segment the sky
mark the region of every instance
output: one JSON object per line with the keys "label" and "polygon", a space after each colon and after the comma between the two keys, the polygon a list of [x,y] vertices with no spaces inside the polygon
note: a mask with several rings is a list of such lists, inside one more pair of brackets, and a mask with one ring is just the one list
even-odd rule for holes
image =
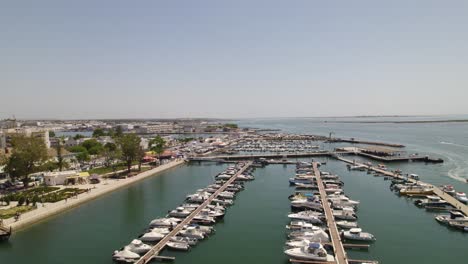
{"label": "sky", "polygon": [[468,113],[468,1],[397,0],[389,1],[336,1],[292,0],[243,1],[197,0],[121,1],[117,0],[39,1],[5,1],[0,2],[0,118],[15,116],[19,119],[140,118],[208,117],[219,118],[341,116],[366,115],[439,115]]}

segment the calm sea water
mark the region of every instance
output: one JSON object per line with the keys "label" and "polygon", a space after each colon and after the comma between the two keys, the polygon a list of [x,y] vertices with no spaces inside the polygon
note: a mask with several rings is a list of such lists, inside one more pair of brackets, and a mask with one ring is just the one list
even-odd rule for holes
{"label": "calm sea water", "polygon": [[[167,171],[158,176],[145,180],[38,224],[15,234],[9,243],[0,244],[0,263],[111,263],[111,253],[126,244],[141,233],[151,219],[161,216],[181,203],[188,194],[211,183],[215,174],[223,170],[225,166],[213,164],[192,164]],[[415,207],[410,199],[396,196],[389,189],[389,182],[362,172],[349,172],[343,163],[329,159],[327,165],[321,169],[338,174],[345,183],[345,191],[352,199],[361,200],[358,212],[360,227],[373,234],[378,238],[368,251],[348,251],[350,258],[378,260],[382,263],[465,263],[468,259],[468,235],[448,229],[434,221],[434,214]],[[294,174],[294,166],[275,165],[255,170],[256,180],[247,184],[245,190],[238,195],[235,205],[230,208],[224,220],[216,225],[217,233],[187,253],[166,251],[165,255],[176,256],[176,263],[186,264],[243,263],[288,263],[283,251],[289,204],[288,195],[294,192],[286,180]],[[468,152],[467,124],[335,124],[306,119],[269,120],[243,120],[241,124],[265,128],[277,128],[292,132],[324,134],[333,131],[337,136],[386,141],[406,144],[408,150],[444,158],[446,162],[442,164],[404,163],[389,165],[401,168],[404,172],[417,173],[426,181],[436,184],[453,184],[457,189],[468,192],[468,184],[461,182],[458,178],[467,178]],[[326,145],[327,149],[334,145]]]}

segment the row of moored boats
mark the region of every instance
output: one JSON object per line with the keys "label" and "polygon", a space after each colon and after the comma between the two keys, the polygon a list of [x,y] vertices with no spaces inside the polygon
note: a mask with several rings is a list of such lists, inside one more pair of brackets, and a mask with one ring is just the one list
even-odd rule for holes
{"label": "row of moored boats", "polygon": [[[296,192],[289,197],[292,211],[288,216],[290,222],[286,227],[288,234],[288,240],[286,244],[285,254],[294,259],[314,261],[325,261],[330,262],[334,261],[334,256],[326,249],[327,245],[331,242],[326,223],[323,207],[320,196],[316,178],[314,175],[313,168],[311,163],[301,162],[296,165],[296,176],[289,179],[290,185],[296,187]],[[341,232],[343,240],[367,242],[372,242],[376,238],[371,234],[363,231],[358,225],[356,212],[359,201],[352,200],[345,195],[342,188],[344,184],[338,176],[325,172],[321,172],[321,177],[327,196],[327,201],[331,206],[337,226]]]}
{"label": "row of moored boats", "polygon": [[[137,261],[155,245],[160,241],[166,238],[175,229],[181,229],[174,235],[172,234],[165,245],[168,249],[187,251],[192,247],[215,232],[213,225],[225,215],[227,207],[233,204],[236,194],[244,189],[244,182],[254,180],[254,176],[251,175],[253,168],[249,168],[237,176],[236,179],[215,197],[211,196],[226,184],[225,183],[237,174],[246,165],[241,162],[229,167],[215,177],[215,182],[202,189],[198,190],[194,193],[186,196],[185,202],[173,210],[169,211],[165,217],[155,219],[150,222],[148,227],[142,235],[137,239],[132,240],[130,243],[121,249],[114,252],[113,259],[118,262],[125,262],[129,263]],[[199,213],[194,216],[191,214],[210,198],[211,200],[210,204],[206,205]],[[193,217],[190,223],[181,227],[183,220],[190,216]]]}

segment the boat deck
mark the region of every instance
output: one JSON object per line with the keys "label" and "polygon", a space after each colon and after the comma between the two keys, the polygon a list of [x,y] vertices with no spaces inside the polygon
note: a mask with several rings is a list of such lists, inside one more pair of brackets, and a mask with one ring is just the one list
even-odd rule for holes
{"label": "boat deck", "polygon": [[144,255],[137,261],[134,263],[139,264],[145,264],[150,262],[155,256],[159,254],[161,250],[165,247],[167,242],[169,242],[172,237],[176,235],[187,225],[192,221],[194,217],[198,214],[218,196],[222,192],[231,184],[235,181],[238,176],[240,175],[252,165],[252,161],[249,161],[234,175],[225,183],[214,193],[203,203],[179,224],[167,235],[155,245],[153,246],[151,250]]}

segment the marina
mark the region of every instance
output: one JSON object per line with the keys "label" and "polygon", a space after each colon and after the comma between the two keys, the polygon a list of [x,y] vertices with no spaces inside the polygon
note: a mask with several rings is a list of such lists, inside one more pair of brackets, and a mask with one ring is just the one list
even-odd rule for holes
{"label": "marina", "polygon": [[[240,169],[233,175],[218,189],[212,194],[209,197],[184,219],[179,223],[157,243],[140,258],[134,263],[139,264],[143,264],[147,263],[152,260],[155,256],[159,255],[159,253],[171,240],[174,237],[180,232],[188,225],[192,222],[197,215],[210,204],[230,185],[243,173],[251,166],[251,162],[247,162],[245,165],[244,163]],[[134,262],[128,259],[123,259],[124,262]]]}

